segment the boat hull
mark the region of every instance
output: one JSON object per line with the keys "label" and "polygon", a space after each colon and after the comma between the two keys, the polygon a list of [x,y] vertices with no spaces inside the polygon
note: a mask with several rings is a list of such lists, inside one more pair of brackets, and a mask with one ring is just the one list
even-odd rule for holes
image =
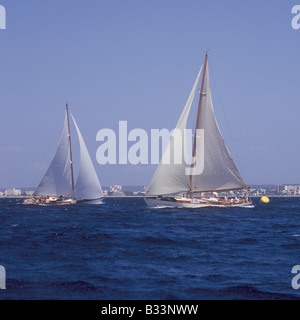
{"label": "boat hull", "polygon": [[225,201],[224,199],[218,198],[219,199],[214,198],[200,199],[196,198],[174,197],[145,197],[144,199],[146,203],[149,207],[158,208],[162,207],[181,208],[193,208],[216,207],[244,207],[252,205],[252,200],[247,200],[236,202]]}
{"label": "boat hull", "polygon": [[69,205],[76,204],[76,201],[72,200],[60,201],[50,201],[41,199],[37,199],[31,198],[32,199],[27,199],[23,200],[23,204],[36,205],[52,206],[55,205]]}
{"label": "boat hull", "polygon": [[88,200],[90,199],[78,200],[71,199],[63,200],[57,200],[49,201],[49,199],[44,198],[46,199],[40,198],[38,199],[32,198],[28,199],[23,200],[23,204],[40,205],[48,206],[59,205],[71,205],[84,203],[89,204],[102,204],[103,202],[102,203],[103,198],[94,199]]}

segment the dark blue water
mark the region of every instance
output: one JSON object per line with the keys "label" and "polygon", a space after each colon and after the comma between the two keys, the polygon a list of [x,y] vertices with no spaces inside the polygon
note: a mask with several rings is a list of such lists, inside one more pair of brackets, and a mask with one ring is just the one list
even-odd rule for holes
{"label": "dark blue water", "polygon": [[293,266],[300,264],[300,198],[271,198],[269,205],[261,205],[254,199],[255,207],[251,209],[238,208],[170,209],[149,209],[142,198],[108,198],[103,205],[81,205],[65,207],[47,207],[22,205],[20,199],[0,199],[0,265],[5,266],[7,278],[5,290],[0,290],[0,299],[97,299],[101,300],[182,299],[300,299],[300,291],[294,290],[290,284],[294,275],[291,272]]}

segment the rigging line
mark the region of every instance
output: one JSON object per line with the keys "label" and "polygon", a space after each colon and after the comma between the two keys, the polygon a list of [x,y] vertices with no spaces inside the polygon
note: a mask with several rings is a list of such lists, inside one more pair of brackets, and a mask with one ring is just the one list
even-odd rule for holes
{"label": "rigging line", "polygon": [[69,144],[70,159],[71,175],[72,191],[74,191],[74,177],[73,168],[72,151],[71,134],[70,129],[69,114],[68,103],[66,103],[66,112],[68,128]]}
{"label": "rigging line", "polygon": [[[208,54],[206,51],[205,57],[205,61],[203,69],[202,77],[200,94],[199,97],[199,101],[198,106],[196,123],[194,140],[193,143],[193,150],[192,157],[195,158],[196,154],[196,133],[197,127],[199,123],[201,107],[202,107],[202,97],[205,84],[205,80],[206,74],[207,64]],[[192,172],[194,168],[195,164],[193,164],[191,165],[190,182],[190,188],[192,188]]]}
{"label": "rigging line", "polygon": [[[212,68],[213,64],[214,63],[210,63],[210,69],[212,77],[213,82],[216,89],[216,92],[219,98],[220,103],[223,114],[227,128],[232,145],[234,154],[235,154],[234,157],[235,158],[239,168],[240,168],[240,171],[244,172],[243,168],[239,159],[236,146],[231,132],[229,122],[227,117],[226,114],[222,98],[220,91],[217,85],[216,78],[214,74],[213,67]],[[210,56],[210,61],[212,62],[212,60]]]}
{"label": "rigging line", "polygon": [[[195,93],[193,100],[188,117],[186,129],[188,129],[188,128],[192,130],[192,138],[194,141],[195,133],[195,129],[197,124],[197,120],[198,106],[201,89],[201,79],[203,76],[203,67],[201,73],[202,77],[199,78],[199,80]],[[193,150],[193,143],[192,141],[191,147]],[[191,155],[191,160],[192,158],[192,153]],[[204,66],[204,63],[201,65]]]}
{"label": "rigging line", "polygon": [[[187,126],[186,128],[188,128],[192,130],[192,139],[194,139],[195,135],[195,130],[197,122],[197,112],[199,99],[200,95],[201,87],[201,81],[199,80],[196,91],[188,117]],[[193,148],[193,140],[191,143],[191,148]],[[192,153],[191,156],[192,158]]]}
{"label": "rigging line", "polygon": [[[197,118],[199,103],[200,96],[202,83],[202,79],[204,74],[204,63],[205,65],[204,61],[202,65],[203,67],[201,73],[201,78],[200,76],[199,80],[195,94],[192,107],[191,108],[190,115],[188,116],[192,116],[193,122],[192,128],[191,128],[193,132],[192,136],[194,139],[195,134],[195,130],[197,123]],[[206,56],[208,52],[208,50],[203,52],[203,55]]]}

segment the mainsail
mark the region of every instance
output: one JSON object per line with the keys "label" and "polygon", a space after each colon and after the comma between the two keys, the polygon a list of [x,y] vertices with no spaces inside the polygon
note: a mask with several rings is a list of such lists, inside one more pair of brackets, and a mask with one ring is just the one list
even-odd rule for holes
{"label": "mainsail", "polygon": [[77,132],[80,146],[80,164],[78,176],[75,186],[73,195],[76,199],[87,200],[98,199],[103,196],[103,192],[96,173],[92,162],[90,157],[86,146],[80,131],[75,120],[73,116],[72,117]]}
{"label": "mainsail", "polygon": [[[203,75],[200,96],[194,139],[194,147],[191,168],[189,172],[186,169],[187,166],[183,160],[181,165],[174,162],[176,152],[182,152],[182,160],[184,157],[184,148],[180,145],[176,145],[174,135],[172,136],[165,152],[162,157],[161,161],[156,170],[147,191],[146,196],[168,195],[183,192],[206,192],[247,188],[240,175],[232,159],[219,129],[215,116],[212,102],[207,61],[207,54],[206,56]],[[174,132],[179,130],[183,133],[186,128],[187,120],[191,107],[199,80],[202,68],[201,68],[179,121]],[[202,159],[201,170],[194,170],[197,165],[197,159]],[[169,164],[165,164],[165,157],[170,155],[174,155]],[[199,134],[199,131],[203,131],[203,135]]]}
{"label": "mainsail", "polygon": [[34,195],[47,195],[51,196],[62,195],[72,195],[72,175],[71,170],[70,151],[69,144],[68,121],[68,116],[66,111],[65,121],[60,141],[55,155],[47,171],[34,193]]}

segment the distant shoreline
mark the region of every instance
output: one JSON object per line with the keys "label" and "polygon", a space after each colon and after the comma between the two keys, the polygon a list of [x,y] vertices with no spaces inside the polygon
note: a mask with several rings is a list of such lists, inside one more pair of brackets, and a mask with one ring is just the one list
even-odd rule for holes
{"label": "distant shoreline", "polygon": [[[260,198],[264,196],[271,198],[277,198],[275,197],[284,198],[300,198],[300,195],[271,195],[265,194],[267,195],[248,195],[249,198]],[[144,196],[133,195],[131,196],[125,195],[123,196],[105,196],[102,198],[144,198]],[[21,198],[19,199],[28,198],[32,198],[29,196],[3,196],[5,197],[0,197],[0,199],[16,199]]]}
{"label": "distant shoreline", "polygon": [[298,198],[296,197],[300,197],[300,195],[269,195],[265,194],[267,195],[249,195],[250,198],[260,198],[264,196],[271,198],[272,197],[284,197],[289,198],[294,197]]}

